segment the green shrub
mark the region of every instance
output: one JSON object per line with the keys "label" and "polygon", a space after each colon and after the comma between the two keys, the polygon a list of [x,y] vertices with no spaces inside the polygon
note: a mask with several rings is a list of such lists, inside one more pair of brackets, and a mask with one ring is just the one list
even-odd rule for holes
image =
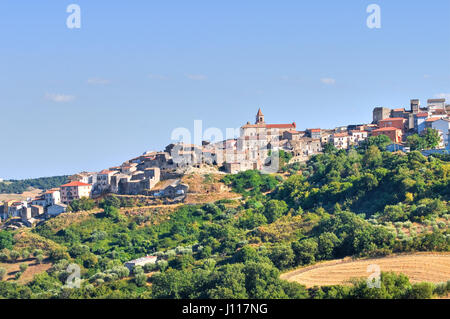
{"label": "green shrub", "polygon": [[24,263],[23,263],[19,265],[20,269],[21,272],[25,272],[28,268],[28,264]]}

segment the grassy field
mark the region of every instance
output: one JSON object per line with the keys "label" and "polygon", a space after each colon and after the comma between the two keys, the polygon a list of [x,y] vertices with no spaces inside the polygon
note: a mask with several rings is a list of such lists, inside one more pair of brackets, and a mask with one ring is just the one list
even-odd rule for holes
{"label": "grassy field", "polygon": [[25,200],[28,198],[34,198],[43,192],[39,189],[31,189],[21,194],[0,194],[0,202],[4,201],[17,200],[15,201]]}
{"label": "grassy field", "polygon": [[382,272],[392,271],[398,273],[402,273],[408,276],[413,283],[426,281],[435,283],[444,282],[450,279],[450,253],[416,253],[414,254],[396,255],[392,256],[377,258],[354,260],[348,258],[323,262],[312,266],[304,267],[282,274],[280,278],[290,281],[295,281],[308,287],[333,285],[342,284],[349,284],[349,280],[353,278],[367,278],[372,272],[367,272],[368,265],[378,265]]}

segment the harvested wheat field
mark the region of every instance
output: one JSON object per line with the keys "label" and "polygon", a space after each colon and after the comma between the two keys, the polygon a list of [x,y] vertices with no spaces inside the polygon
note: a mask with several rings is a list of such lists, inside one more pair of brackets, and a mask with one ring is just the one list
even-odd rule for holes
{"label": "harvested wheat field", "polygon": [[7,201],[16,200],[14,201],[26,200],[29,198],[34,198],[41,194],[43,190],[31,188],[30,189],[21,194],[0,194],[0,201]]}
{"label": "harvested wheat field", "polygon": [[367,277],[375,271],[366,272],[369,265],[379,265],[381,272],[390,272],[390,271],[407,275],[412,283],[421,282],[430,282],[434,283],[445,282],[450,279],[450,253],[415,253],[376,258],[354,260],[349,258],[324,262],[311,266],[301,268],[282,274],[281,278],[285,280],[297,282],[306,286],[306,287],[349,284],[350,279],[355,278],[369,278]]}

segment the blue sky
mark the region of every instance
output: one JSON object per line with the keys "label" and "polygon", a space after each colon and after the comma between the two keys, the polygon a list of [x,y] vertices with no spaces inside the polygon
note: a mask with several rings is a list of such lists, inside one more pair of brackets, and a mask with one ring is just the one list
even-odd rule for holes
{"label": "blue sky", "polygon": [[[427,99],[450,93],[450,0],[418,1],[336,1],[332,0],[304,1],[161,1],[43,0],[37,1],[3,0],[0,7],[0,178],[21,178],[70,174],[84,170],[93,171],[116,165],[147,150],[163,149],[169,142],[172,130],[177,127],[193,128],[193,120],[202,119],[204,127],[238,127],[248,121],[253,121],[258,107],[262,108],[268,123],[296,122],[299,130],[309,127],[330,128],[341,125],[371,121],[372,108],[376,106],[407,107],[411,98],[420,98],[423,105]],[[381,6],[382,29],[368,29],[366,8],[371,2]],[[81,29],[68,29],[66,7],[73,2],[81,7]]]}

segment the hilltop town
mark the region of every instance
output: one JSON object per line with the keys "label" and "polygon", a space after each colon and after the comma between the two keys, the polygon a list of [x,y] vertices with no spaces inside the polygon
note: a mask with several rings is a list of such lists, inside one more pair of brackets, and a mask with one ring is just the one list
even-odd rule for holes
{"label": "hilltop town", "polygon": [[168,145],[164,151],[152,151],[126,161],[119,166],[107,168],[99,172],[81,172],[69,177],[69,182],[57,188],[47,190],[35,198],[20,201],[14,200],[4,202],[0,209],[0,220],[4,221],[13,218],[21,218],[11,226],[15,227],[32,226],[41,221],[66,212],[71,202],[83,198],[98,198],[108,194],[127,195],[132,196],[141,195],[167,203],[182,203],[189,191],[189,186],[181,181],[186,172],[214,172],[218,174],[234,174],[248,170],[263,170],[273,164],[274,157],[282,152],[289,155],[289,164],[306,161],[313,155],[322,153],[327,145],[346,150],[359,145],[369,138],[384,135],[390,139],[391,143],[385,150],[393,152],[410,152],[410,144],[408,137],[415,135],[422,136],[430,129],[436,130],[440,141],[432,150],[421,150],[424,155],[449,152],[450,106],[445,99],[428,99],[426,107],[421,107],[419,99],[412,99],[408,109],[377,107],[373,110],[373,122],[344,126],[331,129],[321,128],[309,128],[299,131],[295,122],[284,124],[268,124],[263,113],[259,108],[254,124],[248,122],[241,127],[239,137],[218,142],[203,141],[201,145],[177,143]]}

